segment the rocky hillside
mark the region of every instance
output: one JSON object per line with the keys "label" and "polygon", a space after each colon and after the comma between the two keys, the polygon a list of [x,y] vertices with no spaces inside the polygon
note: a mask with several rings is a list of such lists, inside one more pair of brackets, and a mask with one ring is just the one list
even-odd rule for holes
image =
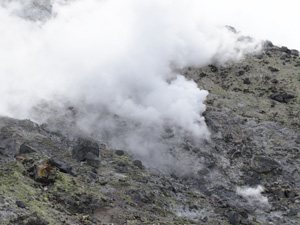
{"label": "rocky hillside", "polygon": [[199,146],[188,140],[182,142],[182,150],[201,161],[203,166],[194,173],[180,175],[175,173],[166,174],[161,171],[145,167],[142,161],[136,159],[124,150],[113,149],[85,134],[70,135],[48,128],[47,124],[39,125],[29,120],[20,120],[4,117],[0,117],[0,224],[22,225],[91,224],[233,224],[300,224],[300,161],[300,60],[298,52],[284,47],[280,48],[266,42],[264,51],[258,55],[249,55],[240,62],[224,66],[212,65],[202,68],[187,68],[181,71],[187,78],[196,81],[201,89],[209,90],[210,94],[207,100],[206,122],[211,132],[211,139]]}

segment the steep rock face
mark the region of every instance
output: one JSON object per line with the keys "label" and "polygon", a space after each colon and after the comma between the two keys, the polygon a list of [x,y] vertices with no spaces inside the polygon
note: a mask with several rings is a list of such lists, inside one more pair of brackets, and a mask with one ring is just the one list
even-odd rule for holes
{"label": "steep rock face", "polygon": [[185,76],[196,81],[200,88],[209,90],[205,119],[211,133],[211,139],[198,146],[190,140],[183,140],[180,146],[192,158],[202,162],[202,166],[189,173],[181,174],[164,174],[160,171],[145,167],[142,162],[123,150],[115,150],[86,135],[64,134],[50,130],[44,125],[39,125],[27,120],[18,120],[0,117],[0,224],[102,224],[106,223],[123,224],[299,224],[299,198],[300,176],[299,172],[300,132],[299,106],[300,100],[300,60],[296,52],[285,48],[279,48],[269,44],[260,55],[248,56],[240,62],[224,66],[212,65],[202,68],[187,68],[180,71]]}

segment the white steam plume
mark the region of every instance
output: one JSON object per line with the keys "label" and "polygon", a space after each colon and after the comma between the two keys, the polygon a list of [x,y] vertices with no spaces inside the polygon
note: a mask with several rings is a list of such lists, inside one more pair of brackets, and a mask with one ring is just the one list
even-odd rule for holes
{"label": "white steam plume", "polygon": [[[144,1],[138,0],[105,0],[52,1],[53,5],[46,1],[33,0],[25,5],[17,1],[6,1],[0,8],[0,92],[1,96],[0,114],[23,118],[29,118],[42,122],[63,116],[72,117],[74,123],[83,129],[90,131],[109,144],[117,147],[121,146],[141,155],[159,154],[166,146],[161,143],[161,134],[168,128],[175,134],[181,135],[187,132],[199,139],[209,138],[209,133],[201,114],[205,109],[204,100],[209,92],[199,89],[195,83],[174,72],[172,68],[181,68],[187,66],[201,66],[212,63],[224,63],[242,58],[245,54],[260,50],[260,43],[229,31],[226,27],[210,22],[208,14],[200,1],[167,0],[163,1],[159,0]],[[72,106],[71,110],[66,110],[67,106]]]}
{"label": "white steam plume", "polygon": [[269,206],[268,199],[268,198],[262,195],[262,193],[264,190],[263,186],[259,185],[256,187],[237,187],[237,191],[236,189],[237,194],[241,196],[247,200],[250,204],[260,206]]}

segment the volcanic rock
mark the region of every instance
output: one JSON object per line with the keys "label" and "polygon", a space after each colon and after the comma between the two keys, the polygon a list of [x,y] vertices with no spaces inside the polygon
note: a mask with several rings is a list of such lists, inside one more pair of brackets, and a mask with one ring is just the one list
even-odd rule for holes
{"label": "volcanic rock", "polygon": [[93,167],[98,168],[100,167],[100,161],[99,157],[97,157],[94,153],[90,152],[88,152],[85,157],[86,163],[89,165]]}
{"label": "volcanic rock", "polygon": [[20,154],[24,154],[37,152],[35,150],[26,143],[24,143],[20,146],[19,153]]}
{"label": "volcanic rock", "polygon": [[62,172],[66,173],[73,174],[72,171],[72,166],[69,165],[69,164],[62,160],[54,159],[56,158],[52,158],[48,160],[48,163],[54,167],[55,167],[61,171]]}
{"label": "volcanic rock", "polygon": [[97,143],[96,142],[84,139],[80,139],[78,144],[74,147],[72,153],[74,158],[75,158],[80,161],[82,161],[86,159],[86,155],[89,153],[93,153],[95,156],[99,157],[99,147]]}
{"label": "volcanic rock", "polygon": [[260,156],[255,156],[252,161],[252,165],[254,170],[260,173],[265,173],[270,172],[280,167],[280,164],[276,161],[268,157]]}

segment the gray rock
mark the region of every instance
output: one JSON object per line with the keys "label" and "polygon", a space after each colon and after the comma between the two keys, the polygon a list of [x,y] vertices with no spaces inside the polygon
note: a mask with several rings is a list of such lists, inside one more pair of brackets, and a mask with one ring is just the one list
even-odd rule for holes
{"label": "gray rock", "polygon": [[260,55],[256,55],[254,56],[258,59],[263,59],[263,54],[258,54]]}
{"label": "gray rock", "polygon": [[235,225],[239,225],[240,220],[239,216],[236,212],[232,211],[231,210],[228,214],[228,219],[230,223],[230,224]]}
{"label": "gray rock", "polygon": [[88,152],[85,157],[86,163],[89,165],[93,167],[98,168],[100,167],[100,161],[99,157],[97,157],[94,153],[90,152]]}
{"label": "gray rock", "polygon": [[297,216],[299,210],[295,209],[296,208],[293,208],[289,209],[289,210],[287,214],[289,216]]}
{"label": "gray rock", "polygon": [[215,73],[218,72],[218,67],[217,67],[213,65],[209,65],[211,72]]}
{"label": "gray rock", "polygon": [[296,143],[300,144],[300,135],[298,136],[297,137],[295,141]]}
{"label": "gray rock", "polygon": [[272,67],[268,67],[268,69],[272,72],[278,72],[279,70],[279,69]]}
{"label": "gray rock", "polygon": [[287,54],[291,54],[291,50],[284,46],[283,45],[280,49],[281,51],[287,53]]}
{"label": "gray rock", "polygon": [[292,49],[291,52],[292,56],[293,55],[299,56],[299,51],[294,49]]}
{"label": "gray rock", "polygon": [[273,43],[271,41],[267,40],[263,42],[263,48],[266,49],[270,49],[274,47]]}
{"label": "gray rock", "polygon": [[276,161],[268,157],[260,156],[255,156],[252,161],[252,163],[253,169],[259,173],[267,173],[272,171],[280,167],[280,164]]}
{"label": "gray rock", "polygon": [[244,80],[244,84],[248,84],[247,85],[251,84],[251,82],[249,78],[245,78]]}
{"label": "gray rock", "polygon": [[27,219],[28,220],[22,221],[24,222],[20,224],[24,225],[48,225],[49,223],[49,222],[38,216],[35,216],[35,217]]}
{"label": "gray rock", "polygon": [[133,162],[134,166],[135,166],[141,169],[143,169],[143,166],[141,161],[140,160],[136,160]]}
{"label": "gray rock", "polygon": [[124,155],[124,151],[122,150],[116,150],[115,153],[120,156]]}
{"label": "gray rock", "polygon": [[236,76],[240,76],[244,75],[245,71],[242,70],[235,73]]}
{"label": "gray rock", "polygon": [[72,168],[69,164],[62,160],[54,159],[56,158],[52,158],[48,160],[48,164],[49,163],[53,166],[57,168],[62,172],[66,173],[73,174],[72,172]]}
{"label": "gray rock", "polygon": [[95,156],[99,157],[99,153],[100,153],[99,147],[97,143],[93,141],[88,140],[80,139],[78,144],[73,148],[72,153],[73,157],[77,159],[78,161],[82,161],[86,159],[86,155],[89,153],[93,153]]}
{"label": "gray rock", "polygon": [[24,143],[20,146],[19,153],[20,154],[27,154],[36,152],[33,148],[28,145],[28,143]]}
{"label": "gray rock", "polygon": [[288,103],[290,99],[296,98],[294,97],[296,96],[289,94],[288,94],[284,92],[282,93],[274,93],[270,95],[270,98],[279,102],[284,103]]}
{"label": "gray rock", "polygon": [[16,203],[18,207],[22,208],[26,208],[26,206],[25,202],[21,201],[22,200],[17,200]]}

